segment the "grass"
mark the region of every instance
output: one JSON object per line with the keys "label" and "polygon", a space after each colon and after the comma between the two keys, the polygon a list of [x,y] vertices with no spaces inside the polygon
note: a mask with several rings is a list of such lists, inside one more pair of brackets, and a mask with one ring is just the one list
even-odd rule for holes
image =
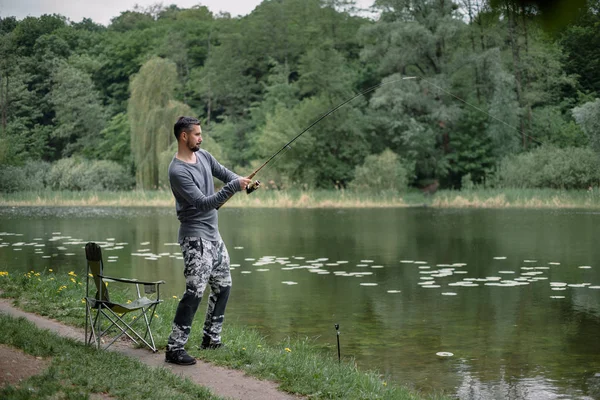
{"label": "grass", "polygon": [[[223,333],[223,339],[227,344],[227,348],[211,351],[202,351],[189,344],[187,351],[192,355],[215,364],[243,370],[253,376],[278,382],[283,390],[317,399],[421,399],[425,398],[442,399],[442,394],[424,395],[395,384],[376,372],[359,370],[353,360],[338,360],[330,355],[325,356],[310,338],[290,338],[280,343],[269,343],[255,331],[228,323]],[[85,309],[82,300],[85,290],[85,280],[73,274],[56,274],[50,270],[15,275],[0,271],[0,285],[3,297],[12,298],[16,306],[81,328],[84,324]],[[75,386],[74,390],[116,393],[121,389],[108,387],[104,383],[92,381],[86,382],[83,378],[91,361],[86,357],[117,357],[107,352],[96,352],[70,341],[55,338],[50,342],[42,339],[28,340],[20,337],[28,338],[32,329],[23,322],[12,322],[6,324],[1,320],[0,337],[7,344],[26,349],[30,340],[34,349],[39,344],[46,354],[39,350],[30,354],[60,356],[52,363],[60,363],[41,377],[32,378],[34,383],[66,379],[65,374],[80,367],[83,375],[76,373],[70,382]],[[157,346],[162,349],[166,345],[172,319],[178,302],[178,298],[168,298],[159,306],[153,327]],[[106,365],[117,366],[113,373],[127,375],[132,362],[104,360]],[[128,293],[116,291],[111,282],[109,289],[111,296],[117,295],[122,302],[129,297]],[[202,318],[196,318],[192,330],[198,335],[202,328]],[[158,379],[170,380],[161,371]],[[64,357],[65,354],[77,354],[76,357]],[[137,373],[128,377],[138,380]],[[149,396],[155,398],[170,398],[166,397]],[[13,329],[12,333],[3,330]],[[45,342],[61,345],[49,345]]]}
{"label": "grass", "polygon": [[140,362],[115,352],[99,351],[70,339],[62,338],[46,330],[41,330],[23,318],[13,318],[0,313],[0,343],[20,349],[33,356],[50,360],[50,366],[40,374],[30,377],[16,386],[9,385],[0,389],[0,399],[85,399],[94,394],[101,394],[102,398],[150,399],[219,399],[208,390],[178,376],[163,368],[151,368]]}
{"label": "grass", "polygon": [[[291,190],[281,191],[261,189],[250,195],[239,194],[230,199],[225,207],[288,208],[365,208],[426,206],[438,208],[600,208],[600,191],[546,189],[508,189],[441,190],[432,196],[427,196],[416,190],[412,190],[401,194],[394,192],[356,192],[341,190]],[[0,206],[106,206],[129,207],[174,207],[174,200],[171,192],[166,190],[150,191],[104,192],[39,191],[35,192],[0,193]]]}

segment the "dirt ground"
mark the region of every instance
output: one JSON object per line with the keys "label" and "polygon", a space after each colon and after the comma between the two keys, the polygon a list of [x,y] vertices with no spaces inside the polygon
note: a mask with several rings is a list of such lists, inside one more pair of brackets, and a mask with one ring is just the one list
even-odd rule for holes
{"label": "dirt ground", "polygon": [[35,357],[27,354],[18,349],[16,349],[0,344],[0,388],[8,384],[18,386],[20,382],[34,375],[41,373],[49,364],[49,360],[46,360],[39,357]]}
{"label": "dirt ground", "polygon": [[[198,360],[197,364],[192,366],[181,366],[170,364],[164,362],[164,350],[155,354],[145,349],[136,349],[126,343],[115,343],[110,349],[139,360],[150,366],[170,369],[174,373],[188,378],[195,383],[208,388],[215,394],[224,397],[243,400],[297,400],[301,398],[278,391],[276,383],[268,381],[262,381],[247,375],[243,372],[220,367]],[[15,384],[31,376],[41,373],[49,365],[49,360],[34,357],[7,346],[0,345],[0,387],[9,384]],[[61,336],[83,341],[84,333],[82,329],[78,329],[40,316],[22,311],[12,306],[9,300],[0,299],[0,312],[15,317],[24,317],[42,329],[47,329]]]}

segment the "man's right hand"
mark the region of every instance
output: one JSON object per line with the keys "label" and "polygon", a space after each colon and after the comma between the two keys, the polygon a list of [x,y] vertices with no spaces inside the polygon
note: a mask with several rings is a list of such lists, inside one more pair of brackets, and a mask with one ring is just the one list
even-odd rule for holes
{"label": "man's right hand", "polygon": [[246,189],[248,185],[252,183],[252,179],[250,178],[244,177],[240,177],[238,180],[239,183],[242,191]]}

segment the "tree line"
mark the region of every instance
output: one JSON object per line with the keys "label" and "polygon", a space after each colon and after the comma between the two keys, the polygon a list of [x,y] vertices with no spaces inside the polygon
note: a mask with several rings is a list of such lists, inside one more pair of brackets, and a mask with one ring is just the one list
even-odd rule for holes
{"label": "tree line", "polygon": [[0,191],[48,187],[58,189],[149,189],[169,187],[165,171],[176,149],[171,128],[178,115],[193,115],[202,119],[206,148],[233,171],[248,173],[328,110],[374,85],[384,84],[340,108],[306,133],[262,174],[267,187],[397,189],[437,182],[448,188],[488,186],[586,188],[600,183],[600,0],[575,0],[564,9],[544,7],[544,2],[509,0],[375,0],[372,9],[378,17],[365,17],[350,0],[264,0],[250,15],[234,18],[225,13],[215,14],[202,5],[186,9],[159,5],[122,12],[105,27],[88,18],[75,23],[60,15],[0,19]]}

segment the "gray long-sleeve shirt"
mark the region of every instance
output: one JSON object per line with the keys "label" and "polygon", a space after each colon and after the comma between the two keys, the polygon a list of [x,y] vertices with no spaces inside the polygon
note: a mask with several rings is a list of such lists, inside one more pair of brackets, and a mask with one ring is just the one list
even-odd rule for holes
{"label": "gray long-sleeve shirt", "polygon": [[[174,157],[170,164],[168,169],[170,185],[176,201],[176,212],[180,222],[179,237],[180,242],[187,236],[199,237],[213,241],[221,240],[218,228],[218,216],[216,208],[225,202],[228,198],[241,189],[238,179],[240,177],[222,166],[210,153],[201,149],[195,153],[197,163],[189,164]],[[227,184],[222,189],[215,193],[214,188],[213,176]]]}

